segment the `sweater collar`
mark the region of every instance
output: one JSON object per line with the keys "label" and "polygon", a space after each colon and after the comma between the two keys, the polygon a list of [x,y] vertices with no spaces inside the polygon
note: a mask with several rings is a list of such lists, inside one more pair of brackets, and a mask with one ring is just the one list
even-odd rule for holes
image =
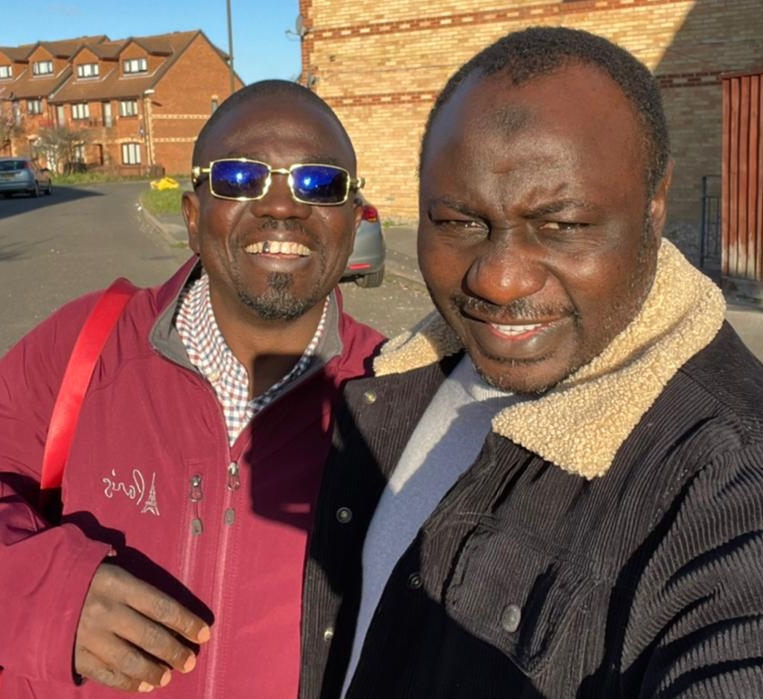
{"label": "sweater collar", "polygon": [[[517,443],[568,472],[590,479],[604,475],[610,467],[619,448],[683,364],[711,342],[724,322],[726,308],[722,293],[713,282],[690,265],[671,242],[662,240],[654,283],[638,315],[598,356],[545,394],[505,408],[492,419],[493,431]],[[388,342],[373,365],[377,376],[399,373],[429,365],[463,350],[460,340],[436,311],[410,331]]]}

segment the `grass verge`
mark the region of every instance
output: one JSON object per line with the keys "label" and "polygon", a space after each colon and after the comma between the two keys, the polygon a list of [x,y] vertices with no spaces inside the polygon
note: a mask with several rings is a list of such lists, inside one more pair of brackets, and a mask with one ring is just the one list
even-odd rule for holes
{"label": "grass verge", "polygon": [[182,188],[159,190],[151,189],[148,187],[142,192],[140,197],[141,205],[151,213],[155,215],[162,214],[180,214],[181,210]]}

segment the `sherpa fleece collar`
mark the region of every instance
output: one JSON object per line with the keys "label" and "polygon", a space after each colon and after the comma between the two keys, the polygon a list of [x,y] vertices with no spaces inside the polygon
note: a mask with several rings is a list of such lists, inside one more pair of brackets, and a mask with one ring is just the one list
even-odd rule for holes
{"label": "sherpa fleece collar", "polygon": [[[662,240],[654,284],[639,314],[610,344],[601,354],[541,397],[516,404],[499,412],[492,420],[493,431],[521,445],[568,472],[590,479],[604,475],[611,465],[617,451],[680,367],[714,339],[724,320],[726,308],[722,293],[712,281],[695,269],[669,241]],[[434,363],[463,349],[461,341],[436,311],[410,331],[389,341],[374,362],[375,375],[380,376],[405,372]]]}

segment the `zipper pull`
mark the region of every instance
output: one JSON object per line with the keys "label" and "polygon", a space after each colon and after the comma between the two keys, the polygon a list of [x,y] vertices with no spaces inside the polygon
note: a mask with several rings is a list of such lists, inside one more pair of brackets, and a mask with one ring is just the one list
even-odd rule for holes
{"label": "zipper pull", "polygon": [[190,478],[191,488],[189,496],[190,500],[193,504],[193,517],[191,521],[191,531],[192,535],[197,536],[203,532],[203,526],[199,510],[199,503],[203,498],[203,494],[201,486],[202,478],[200,474],[196,474]]}
{"label": "zipper pull", "polygon": [[239,465],[235,462],[230,462],[227,468],[227,489],[232,492],[234,492],[240,488]]}
{"label": "zipper pull", "polygon": [[[240,488],[239,465],[235,462],[230,462],[227,468],[227,479],[226,486],[229,492],[233,493]],[[233,526],[235,519],[235,510],[232,506],[226,509],[224,516],[224,521],[227,526]]]}

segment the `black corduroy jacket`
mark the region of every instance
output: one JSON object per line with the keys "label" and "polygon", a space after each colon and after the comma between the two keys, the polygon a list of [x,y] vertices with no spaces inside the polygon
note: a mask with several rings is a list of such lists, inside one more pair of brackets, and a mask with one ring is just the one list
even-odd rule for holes
{"label": "black corduroy jacket", "polygon": [[[488,436],[477,459],[442,500],[393,571],[372,621],[347,699],[669,699],[763,698],[763,368],[726,324],[711,343],[678,369],[618,449],[607,472],[590,479],[564,470],[495,430]],[[338,419],[334,455],[328,463],[306,571],[303,613],[303,667],[300,699],[334,699],[339,697],[350,652],[360,590],[362,541],[383,487],[435,391],[458,360],[456,354],[412,371],[353,382],[346,389],[347,409]]]}

